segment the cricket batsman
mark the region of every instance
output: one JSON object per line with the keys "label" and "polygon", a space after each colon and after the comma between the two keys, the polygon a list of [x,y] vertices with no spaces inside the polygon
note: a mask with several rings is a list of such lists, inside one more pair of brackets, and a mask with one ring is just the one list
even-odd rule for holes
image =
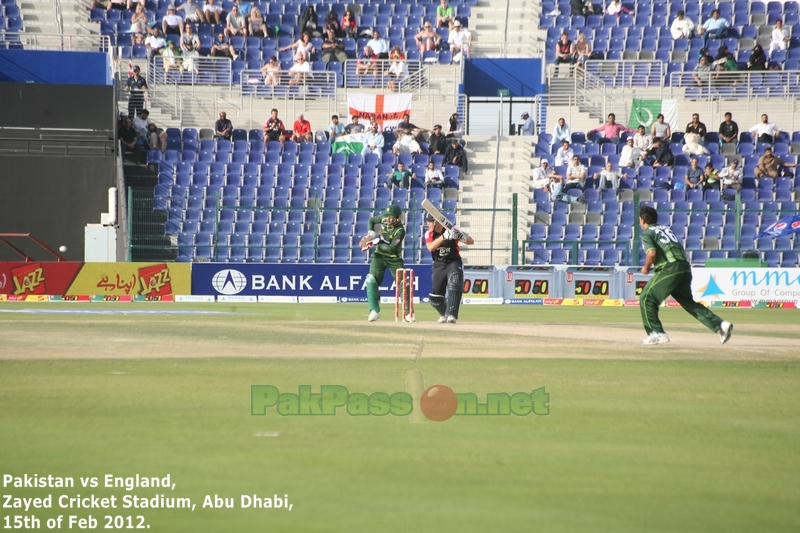
{"label": "cricket batsman", "polygon": [[[384,278],[385,270],[389,268],[391,277],[395,277],[396,269],[404,269],[403,254],[403,242],[406,232],[401,220],[402,213],[400,207],[396,205],[388,205],[382,214],[369,218],[369,227],[373,229],[380,225],[379,233],[372,230],[359,241],[363,250],[373,249],[370,265],[370,270],[366,280],[366,291],[370,311],[368,321],[372,322],[380,319],[380,303],[379,288]],[[409,304],[407,298],[403,298],[406,303],[403,312],[409,322],[414,320],[408,308]],[[403,289],[408,291],[408,286]]]}
{"label": "cricket batsman", "polygon": [[470,245],[474,244],[474,240],[456,228],[446,230],[432,215],[428,215],[427,220],[428,229],[425,235],[425,243],[432,256],[432,291],[429,296],[429,300],[432,306],[439,314],[438,323],[456,323],[464,285],[463,264],[460,254],[459,242]]}
{"label": "cricket batsman", "polygon": [[670,227],[658,225],[658,214],[654,208],[643,205],[640,209],[639,223],[642,230],[641,239],[646,255],[645,263],[641,270],[642,274],[648,274],[653,266],[655,273],[643,289],[640,298],[640,306],[644,327],[649,336],[641,341],[643,345],[662,344],[668,343],[669,339],[658,316],[659,305],[671,294],[682,308],[711,330],[719,334],[721,344],[725,344],[731,337],[733,325],[717,316],[709,309],[694,301],[691,286],[692,278],[691,267],[686,258],[685,252]]}

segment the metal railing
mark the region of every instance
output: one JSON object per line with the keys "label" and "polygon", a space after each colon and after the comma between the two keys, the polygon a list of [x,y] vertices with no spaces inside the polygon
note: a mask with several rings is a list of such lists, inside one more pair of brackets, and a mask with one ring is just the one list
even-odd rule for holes
{"label": "metal railing", "polygon": [[4,42],[10,48],[20,48],[28,50],[88,51],[109,53],[109,58],[113,58],[113,50],[109,36],[103,35],[71,35],[36,33],[25,33],[3,32],[0,36],[0,42]]}
{"label": "metal railing", "polygon": [[151,89],[160,84],[167,84],[184,86],[207,85],[223,86],[231,89],[234,84],[234,73],[232,69],[232,62],[229,58],[199,57],[191,59],[190,69],[184,69],[184,59],[180,57],[175,57],[175,66],[169,69],[165,69],[166,58],[157,55],[149,60],[146,78],[147,82]]}
{"label": "metal railing", "polygon": [[[343,68],[344,84],[345,88],[388,88],[390,81],[398,79],[388,71],[395,61],[385,60],[377,60],[371,62],[359,69],[359,65],[363,61],[351,59],[344,63]],[[425,77],[422,73],[422,62],[418,60],[404,60],[408,73],[408,77],[401,81],[397,82],[395,90],[399,92],[420,92],[427,82]]]}
{"label": "metal railing", "polygon": [[242,97],[296,99],[303,100],[323,98],[335,98],[337,91],[337,73],[330,71],[313,71],[300,78],[296,78],[293,73],[286,71],[274,74],[274,78],[267,80],[260,70],[245,70],[240,73],[239,86],[239,93]]}
{"label": "metal railing", "polygon": [[[692,99],[707,98],[743,99],[748,98],[800,98],[800,71],[712,71],[701,73],[694,71],[670,73],[667,82],[670,88],[687,88],[686,94],[687,98],[691,95]],[[695,78],[696,74],[700,78],[701,86]],[[689,92],[689,88],[697,90]]]}
{"label": "metal railing", "polygon": [[654,87],[663,87],[666,73],[666,65],[663,61],[651,60],[629,60],[613,61],[587,60],[585,66],[586,73],[596,76],[608,87],[627,89]]}

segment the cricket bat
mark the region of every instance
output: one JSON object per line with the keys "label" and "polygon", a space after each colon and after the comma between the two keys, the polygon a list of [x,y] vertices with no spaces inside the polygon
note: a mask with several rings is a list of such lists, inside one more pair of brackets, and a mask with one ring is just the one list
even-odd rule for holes
{"label": "cricket bat", "polygon": [[[434,204],[427,199],[424,199],[421,204],[424,209],[440,224],[446,229],[452,229],[455,227]],[[462,231],[465,241],[468,236],[465,232]]]}

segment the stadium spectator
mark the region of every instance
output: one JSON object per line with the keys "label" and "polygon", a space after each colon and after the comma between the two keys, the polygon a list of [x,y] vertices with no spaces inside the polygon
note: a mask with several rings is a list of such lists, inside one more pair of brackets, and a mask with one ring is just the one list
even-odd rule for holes
{"label": "stadium spectator", "polygon": [[225,111],[220,111],[219,115],[219,119],[215,122],[214,131],[214,139],[219,140],[221,139],[230,141],[232,137],[233,126],[231,121],[228,119]]}
{"label": "stadium spectator", "polygon": [[176,14],[176,10],[174,6],[170,5],[167,9],[167,13],[162,17],[162,30],[165,38],[169,38],[170,35],[175,35],[179,36],[183,34],[184,30],[184,23],[182,18]]}
{"label": "stadium spectator", "polygon": [[398,92],[401,83],[409,77],[409,73],[405,59],[405,55],[400,51],[398,46],[395,46],[390,55],[390,66],[387,72],[388,82],[388,88],[394,92]]}
{"label": "stadium spectator", "polygon": [[752,127],[749,131],[759,143],[768,143],[773,144],[781,131],[777,125],[770,123],[767,114],[761,114],[761,123],[760,123]]}
{"label": "stadium spectator", "polygon": [[[106,6],[106,10],[115,9],[122,11],[131,10],[133,4],[132,0],[110,0]],[[101,5],[100,3],[95,5]]]}
{"label": "stadium spectator", "polygon": [[581,66],[584,66],[587,60],[590,59],[591,53],[591,47],[589,43],[586,39],[586,35],[580,32],[577,42],[573,43],[572,48],[573,62]]}
{"label": "stadium spectator", "polygon": [[644,158],[644,153],[638,148],[635,145],[633,137],[628,137],[625,145],[620,152],[619,163],[620,168],[625,167],[632,167],[637,169],[643,164]]}
{"label": "stadium spectator", "polygon": [[263,38],[267,37],[267,33],[264,19],[258,6],[253,6],[248,17],[248,32],[250,36],[253,36]]}
{"label": "stadium spectator", "polygon": [[599,173],[594,173],[593,177],[595,180],[599,180],[599,189],[603,189],[608,188],[609,183],[614,191],[618,190],[622,174],[618,171],[613,171],[613,165],[611,162],[607,162],[604,169]]}
{"label": "stadium spectator", "polygon": [[417,177],[415,173],[413,173],[405,168],[405,164],[402,162],[398,162],[396,169],[392,172],[386,175],[389,179],[384,184],[384,186],[390,188],[398,188],[409,189],[411,179],[415,179]]}
{"label": "stadium spectator", "polygon": [[448,5],[448,0],[441,0],[440,4],[437,8],[436,19],[436,27],[445,27],[450,28],[454,21],[455,20],[453,7]]}
{"label": "stadium spectator", "polygon": [[240,13],[236,4],[231,6],[231,11],[227,14],[225,33],[228,37],[236,35],[244,37],[247,37],[247,22],[244,16]]}
{"label": "stadium spectator", "polygon": [[379,130],[377,124],[371,124],[369,129],[365,135],[364,144],[361,154],[364,155],[371,153],[381,156],[383,152],[384,142],[384,138],[382,134]]}
{"label": "stadium spectator", "polygon": [[685,17],[684,10],[679,10],[677,16],[671,25],[670,32],[673,39],[690,39],[694,36],[695,23],[690,19]]}
{"label": "stadium spectator", "polygon": [[282,71],[281,67],[275,56],[272,56],[267,63],[262,66],[261,71],[264,76],[264,84],[270,86],[275,86],[279,85]]}
{"label": "stadium spectator", "polygon": [[133,162],[138,163],[141,161],[142,152],[141,145],[138,141],[138,137],[137,133],[132,126],[132,120],[127,117],[123,121],[123,125],[119,129],[118,134],[118,138],[120,142],[121,151],[123,158],[128,155],[133,155]]}
{"label": "stadium spectator", "polygon": [[730,161],[729,166],[725,167],[719,174],[723,190],[724,189],[733,189],[739,193],[742,189],[741,181],[742,182],[743,173],[739,166],[739,160],[734,158]]}
{"label": "stadium spectator", "polygon": [[684,136],[684,144],[682,148],[682,153],[689,155],[709,155],[710,152],[701,144],[699,134],[695,133],[686,133]]}
{"label": "stadium spectator", "polygon": [[758,165],[755,170],[756,178],[766,177],[775,178],[779,177],[785,173],[789,172],[784,170],[787,167],[793,168],[798,165],[782,161],[779,157],[773,154],[772,148],[767,147],[763,155],[759,158]]}
{"label": "stadium spectator", "polygon": [[456,20],[452,23],[452,27],[449,34],[448,41],[453,59],[456,63],[460,61],[462,56],[466,58],[470,57],[470,48],[472,40],[472,34],[467,30],[461,28],[461,22]]}
{"label": "stadium spectator", "polygon": [[295,61],[297,61],[301,53],[304,54],[307,60],[317,51],[314,45],[311,41],[311,35],[305,31],[297,41],[278,50],[279,52],[291,49],[296,49],[294,56]]}
{"label": "stadium spectator", "polygon": [[697,157],[692,157],[690,161],[690,167],[687,168],[684,181],[686,189],[702,188],[704,183],[704,173],[703,169],[699,167],[699,163]]}
{"label": "stadium spectator", "polygon": [[139,112],[139,116],[133,119],[133,127],[136,131],[141,143],[148,149],[159,149],[163,152],[166,148],[167,134],[162,130],[156,127],[155,123],[149,119],[149,110],[143,109]]}
{"label": "stadium spectator", "polygon": [[193,26],[190,22],[184,25],[184,32],[180,39],[180,47],[183,52],[186,52],[188,48],[186,46],[190,44],[193,50],[198,51],[201,45],[200,40],[198,35],[194,33]]}
{"label": "stadium spectator", "polygon": [[345,134],[345,126],[340,121],[338,115],[332,115],[331,119],[331,123],[328,127],[328,136],[331,141],[335,140],[336,138]]}
{"label": "stadium spectator", "polygon": [[130,33],[137,33],[145,35],[151,33],[152,29],[150,25],[148,16],[143,5],[141,4],[137,4],[136,9],[131,18],[130,25],[131,23]]}
{"label": "stadium spectator", "polygon": [[337,62],[344,64],[347,59],[347,55],[344,49],[344,44],[336,35],[334,30],[328,28],[327,33],[327,37],[322,45],[322,53],[321,58],[324,63]]}
{"label": "stadium spectator", "polygon": [[571,141],[571,134],[569,126],[566,123],[564,118],[559,118],[556,125],[553,130],[552,137],[552,144],[559,144],[566,140]]}
{"label": "stadium spectator", "polygon": [[720,144],[733,143],[737,143],[739,133],[738,124],[732,120],[732,115],[729,111],[724,114],[724,121],[720,123],[719,130]]}
{"label": "stadium spectator", "polygon": [[152,34],[145,39],[145,44],[148,59],[152,59],[156,56],[160,54],[167,45],[166,41],[161,34],[158,28],[154,28]]}
{"label": "stadium spectator", "polygon": [[459,142],[457,138],[451,138],[450,142],[450,146],[446,149],[444,157],[444,164],[449,165],[457,165],[462,173],[466,173],[468,170],[468,163],[465,151]]}
{"label": "stadium spectator", "polygon": [[129,77],[126,82],[126,86],[129,95],[128,110],[128,116],[132,119],[137,116],[144,107],[144,103],[148,88],[146,81],[140,74],[140,68],[138,65],[133,67],[133,76]]}
{"label": "stadium spectator", "polygon": [[446,137],[442,131],[442,126],[438,124],[434,125],[432,133],[429,136],[429,155],[441,154],[443,155],[447,147],[447,142]]}
{"label": "stadium spectator", "polygon": [[385,39],[381,38],[380,34],[377,30],[373,30],[372,34],[372,38],[367,43],[367,44],[377,56],[379,60],[385,60],[389,58],[389,52],[390,46],[389,42]]}
{"label": "stadium spectator", "polygon": [[790,35],[788,29],[784,29],[782,20],[778,19],[775,24],[775,27],[772,32],[769,50],[770,53],[781,50],[784,51],[788,49],[790,41]]}
{"label": "stadium spectator", "polygon": [[567,33],[562,33],[562,34],[559,40],[556,44],[556,64],[567,63],[572,64],[574,61],[572,46],[572,41],[570,41]]}
{"label": "stadium spectator", "polygon": [[646,132],[644,125],[640,125],[637,130],[633,137],[634,147],[637,148],[643,155],[652,145],[652,138]]}
{"label": "stadium spectator", "polygon": [[294,64],[289,70],[292,76],[289,81],[289,85],[305,85],[312,72],[311,65],[307,59],[307,55],[303,52],[298,52],[296,55],[296,59]]}
{"label": "stadium spectator", "polygon": [[555,169],[549,167],[549,162],[545,159],[541,159],[540,167],[534,168],[532,178],[533,188],[547,191],[550,195],[550,200],[555,201],[560,198],[563,186],[563,176],[556,174]]}
{"label": "stadium spectator", "polygon": [[328,14],[324,22],[323,30],[325,35],[327,35],[328,30],[333,30],[335,35],[339,37],[344,35],[340,22],[337,15],[335,11],[331,10]]}
{"label": "stadium spectator", "polygon": [[247,19],[248,19],[253,7],[250,1],[244,2],[241,0],[234,0],[236,6],[237,6],[239,13]]}
{"label": "stadium spectator", "polygon": [[712,67],[707,57],[703,55],[694,69],[693,76],[693,80],[698,87],[701,87],[710,85]]}
{"label": "stadium spectator", "polygon": [[217,4],[215,0],[206,0],[202,13],[203,13],[203,22],[210,24],[220,24],[222,20],[223,9],[222,9],[221,5]]}
{"label": "stadium spectator", "polygon": [[701,48],[699,51],[697,59],[698,63],[699,63],[702,58],[705,57],[706,58],[709,65],[711,65],[712,64],[714,59],[707,48]]}
{"label": "stadium spectator", "polygon": [[442,189],[445,185],[444,178],[441,169],[436,168],[434,161],[429,161],[426,169],[424,186],[426,189],[431,188],[437,188]]}
{"label": "stadium spectator", "polygon": [[345,129],[346,134],[350,134],[365,133],[365,126],[360,123],[359,115],[353,115],[351,118],[351,123],[346,126]]}
{"label": "stadium spectator", "polygon": [[299,33],[309,33],[309,35],[316,37],[321,37],[322,35],[320,30],[318,16],[312,3],[305,9],[299,20]]}
{"label": "stadium spectator", "polygon": [[213,57],[226,57],[236,61],[237,55],[229,39],[224,32],[219,32],[213,43],[209,54]]}
{"label": "stadium spectator", "polygon": [[527,111],[522,113],[521,118],[524,121],[520,127],[520,135],[525,136],[533,136],[535,133],[535,125],[533,120]]}
{"label": "stadium spectator", "polygon": [[190,72],[199,73],[199,59],[200,55],[198,51],[194,46],[192,42],[188,42],[186,45],[181,57],[184,71]]}
{"label": "stadium spectator", "polygon": [[714,62],[715,67],[717,72],[714,77],[715,81],[717,85],[727,84],[731,85],[737,83],[739,76],[731,73],[739,70],[738,64],[735,59],[734,55],[730,52],[726,52],[724,57]]}
{"label": "stadium spectator", "polygon": [[584,192],[586,185],[587,168],[581,162],[579,156],[575,155],[572,159],[572,164],[567,167],[567,173],[566,180],[562,192],[565,193],[572,189],[578,189]]}
{"label": "stadium spectator", "polygon": [[654,142],[657,138],[663,141],[668,142],[671,137],[671,128],[669,124],[665,122],[665,118],[663,114],[658,114],[656,121],[653,125],[651,129],[651,135]]}
{"label": "stadium spectator", "polygon": [[425,22],[422,28],[414,37],[421,54],[427,51],[436,51],[441,41],[441,37],[432,27],[431,22]]}
{"label": "stadium spectator", "polygon": [[358,36],[358,25],[353,11],[348,9],[343,15],[341,23],[342,29],[344,33],[344,37],[357,38]]}
{"label": "stadium spectator", "polygon": [[714,167],[713,163],[710,161],[708,161],[705,166],[704,172],[703,185],[703,191],[720,188],[719,173]]}
{"label": "stadium spectator", "polygon": [[704,144],[705,137],[707,133],[707,129],[704,123],[699,121],[699,114],[696,113],[692,115],[692,119],[690,123],[688,123],[685,129],[685,133],[696,133],[700,137],[699,141]]}
{"label": "stadium spectator", "polygon": [[182,71],[183,69],[182,61],[180,57],[180,51],[176,46],[174,40],[167,40],[167,47],[162,51],[163,65],[165,71],[173,70]]}
{"label": "stadium spectator", "polygon": [[698,28],[697,35],[703,37],[705,47],[709,38],[718,39],[723,39],[726,35],[730,25],[728,21],[720,16],[720,12],[718,9],[714,9],[711,14],[710,18],[706,20],[702,27]]}
{"label": "stadium spectator", "polygon": [[646,160],[652,167],[665,166],[673,167],[674,163],[674,157],[670,150],[667,142],[663,141],[659,138],[655,138],[653,141],[653,145],[648,151],[646,155]]}
{"label": "stadium spectator", "polygon": [[357,60],[356,75],[365,75],[371,72],[373,75],[377,75],[377,64],[378,58],[369,45],[365,45]]}
{"label": "stadium spectator", "polygon": [[304,114],[300,113],[293,125],[292,134],[292,140],[297,143],[305,141],[308,142],[313,142],[314,138],[310,122],[304,118]]}
{"label": "stadium spectator", "polygon": [[419,143],[416,140],[412,128],[407,127],[403,129],[404,133],[394,145],[392,151],[395,154],[403,154],[424,153]]}
{"label": "stadium spectator", "polygon": [[585,15],[588,13],[584,13],[584,0],[570,0],[570,11],[573,16],[581,14]]}
{"label": "stadium spectator", "polygon": [[570,142],[566,140],[562,142],[562,146],[558,148],[554,161],[554,166],[568,166],[574,154],[574,152],[570,146]]}
{"label": "stadium spectator", "polygon": [[754,71],[762,71],[767,70],[767,58],[760,44],[756,44],[753,49],[751,54],[747,62],[745,70]]}
{"label": "stadium spectator", "polygon": [[[176,11],[183,11],[184,15],[183,17],[185,22],[187,21],[196,24],[203,22],[203,15],[202,6],[197,4],[194,0],[188,0],[176,7]],[[184,25],[188,27],[188,24]]]}
{"label": "stadium spectator", "polygon": [[263,127],[264,137],[264,147],[266,152],[267,144],[270,141],[278,141],[283,146],[285,139],[285,127],[282,121],[278,117],[278,109],[272,109],[270,117],[265,122]]}
{"label": "stadium spectator", "polygon": [[464,136],[464,125],[459,121],[459,117],[457,113],[453,113],[449,120],[449,129],[447,135],[448,138],[452,137],[461,138]]}
{"label": "stadium spectator", "polygon": [[619,17],[620,13],[630,14],[632,12],[628,8],[624,7],[619,0],[611,0],[611,1],[606,8],[605,13],[609,15],[613,15]]}
{"label": "stadium spectator", "polygon": [[587,137],[588,137],[596,133],[602,133],[603,136],[596,142],[599,144],[610,142],[618,146],[621,141],[621,134],[624,132],[633,133],[633,130],[615,122],[615,114],[611,113],[608,116],[608,122],[587,132]]}

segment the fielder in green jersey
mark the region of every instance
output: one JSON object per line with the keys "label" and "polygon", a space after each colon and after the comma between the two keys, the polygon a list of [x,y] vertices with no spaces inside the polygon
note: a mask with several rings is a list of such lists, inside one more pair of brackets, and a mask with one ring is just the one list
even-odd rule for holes
{"label": "fielder in green jersey", "polygon": [[733,329],[733,324],[723,320],[706,307],[694,301],[691,288],[692,274],[685,252],[672,230],[667,226],[658,225],[658,213],[650,206],[641,206],[639,221],[642,230],[641,239],[646,255],[645,263],[641,270],[642,274],[649,274],[651,266],[655,273],[643,290],[640,297],[640,306],[644,327],[649,337],[641,341],[644,345],[669,343],[669,339],[658,316],[659,305],[671,294],[682,308],[707,327],[720,335],[720,343],[724,344],[729,340]]}
{"label": "fielder in green jersey", "polygon": [[[362,248],[373,248],[369,274],[366,279],[366,291],[370,311],[368,321],[375,321],[380,317],[379,288],[384,278],[385,270],[389,268],[390,274],[394,280],[396,270],[404,268],[403,255],[403,242],[406,232],[401,220],[402,213],[400,207],[396,205],[389,205],[382,214],[369,219],[370,233],[362,241]],[[380,224],[380,230],[376,232],[371,230]]]}

